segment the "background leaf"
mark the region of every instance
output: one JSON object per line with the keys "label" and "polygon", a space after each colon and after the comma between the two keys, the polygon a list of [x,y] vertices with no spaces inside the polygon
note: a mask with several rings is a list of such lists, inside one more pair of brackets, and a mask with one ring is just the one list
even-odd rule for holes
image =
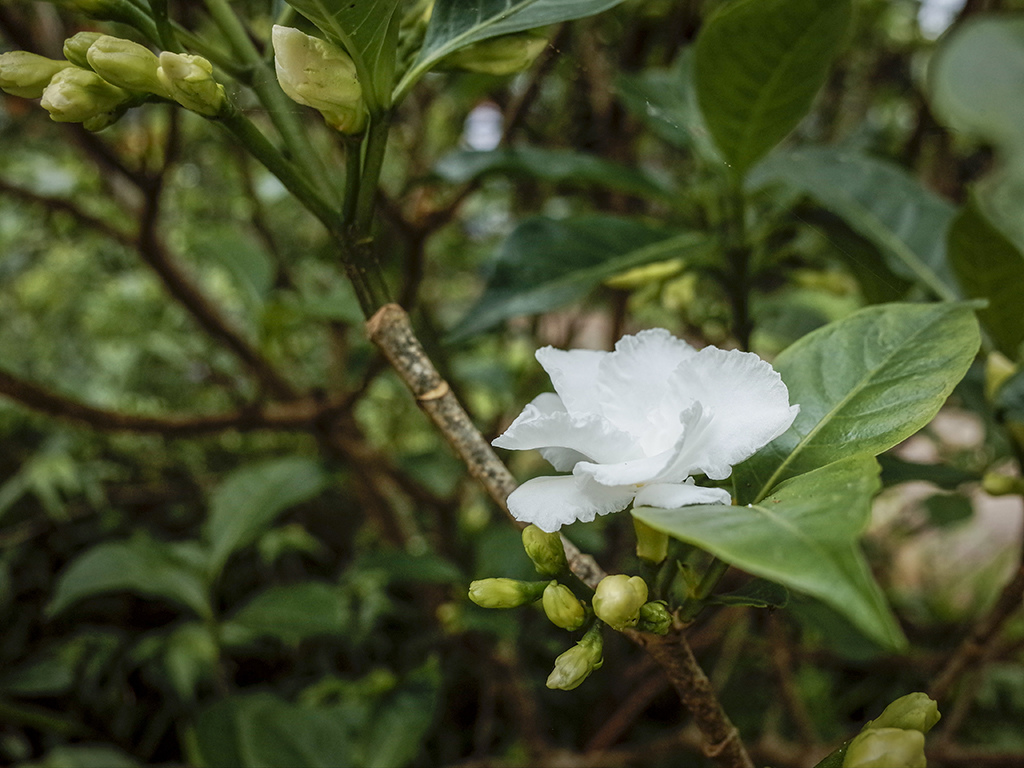
{"label": "background leaf", "polygon": [[851,17],[850,0],[740,0],[725,6],[706,22],[697,38],[694,63],[698,101],[706,123],[728,165],[740,176],[788,134],[810,110],[814,97],[825,81],[829,65],[841,47]]}
{"label": "background leaf", "polygon": [[643,197],[667,197],[672,190],[644,172],[606,161],[594,156],[566,149],[548,149],[524,146],[487,151],[457,150],[441,158],[434,168],[435,174],[452,183],[463,183],[492,173],[529,178],[577,187],[594,187],[611,189]]}
{"label": "background leaf", "polygon": [[210,567],[212,572],[217,572],[231,553],[253,542],[286,509],[316,496],[325,485],[326,478],[319,464],[307,458],[290,457],[251,464],[234,471],[213,492],[210,502],[210,512],[203,534],[210,547]]}
{"label": "background leaf", "polygon": [[448,54],[482,40],[594,15],[617,5],[623,0],[436,0],[421,50],[410,68],[396,88],[396,97],[402,94],[427,71]]}
{"label": "background leaf", "polygon": [[877,463],[871,456],[853,456],[788,480],[757,505],[701,505],[672,510],[648,508],[634,509],[633,515],[654,528],[707,551],[742,570],[818,598],[850,619],[858,628],[890,649],[899,649],[906,642],[856,543],[869,521],[871,498],[879,487]]}
{"label": "background leaf", "polygon": [[879,454],[914,433],[932,419],[969,367],[980,345],[978,326],[969,303],[948,303],[923,305],[895,304],[867,308],[809,334],[785,350],[773,363],[789,389],[790,400],[802,409],[789,430],[733,470],[740,503],[759,500],[781,481],[856,454]]}
{"label": "background leaf", "polygon": [[275,637],[287,643],[296,644],[307,637],[342,634],[349,622],[348,606],[342,591],[338,586],[320,582],[309,581],[290,585],[274,586],[258,594],[235,613],[225,627],[225,634],[252,637],[268,636]]}
{"label": "background leaf", "polygon": [[949,230],[949,256],[951,264],[966,294],[973,298],[987,299],[989,306],[978,309],[978,317],[998,349],[1012,359],[1019,359],[1019,348],[1024,339],[1024,311],[1021,292],[1024,285],[1024,255],[983,213],[977,201],[972,199],[956,217]]}
{"label": "background leaf", "polygon": [[855,231],[880,249],[894,273],[914,280],[942,299],[953,300],[961,295],[946,259],[946,233],[955,211],[954,207],[926,189],[898,166],[854,152],[828,147],[811,147],[773,155],[753,169],[746,182],[748,189],[757,189],[770,184],[783,183],[808,195],[840,217]]}
{"label": "background leaf", "polygon": [[142,596],[164,598],[192,608],[199,616],[206,617],[212,615],[206,585],[200,570],[192,559],[186,556],[179,545],[158,541],[144,534],[139,534],[130,539],[100,544],[90,549],[73,561],[60,576],[54,595],[47,608],[48,615],[55,615],[80,599],[102,593],[114,591],[128,591]]}
{"label": "background leaf", "polygon": [[396,51],[400,16],[398,10],[402,4],[401,0],[375,0],[371,2],[353,2],[349,0],[288,0],[289,4],[315,24],[331,42],[343,47],[353,59],[364,95],[372,109],[378,106],[387,107],[390,103],[390,91],[395,74]]}
{"label": "background leaf", "polygon": [[539,217],[528,219],[518,226],[501,245],[482,296],[452,331],[449,338],[456,340],[480,333],[511,317],[542,313],[579,299],[604,280],[628,269],[652,262],[678,258],[701,258],[713,246],[707,235],[692,233],[672,233],[654,229],[633,220],[604,216],[588,215],[564,220],[555,220]]}

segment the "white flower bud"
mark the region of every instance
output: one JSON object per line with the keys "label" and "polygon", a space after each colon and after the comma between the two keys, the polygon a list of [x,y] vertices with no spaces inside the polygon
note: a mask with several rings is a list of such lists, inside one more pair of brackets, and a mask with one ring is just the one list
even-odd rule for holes
{"label": "white flower bud", "polygon": [[637,626],[641,607],[647,602],[648,592],[647,585],[641,577],[617,574],[605,577],[598,585],[592,602],[595,615],[613,628],[619,630]]}
{"label": "white flower bud", "polygon": [[843,768],[926,768],[927,762],[924,750],[925,735],[917,730],[906,730],[898,728],[865,729],[850,743],[843,761]]}
{"label": "white flower bud", "polygon": [[863,729],[897,728],[915,730],[925,735],[941,718],[936,702],[923,692],[916,692],[903,696],[889,704],[879,717],[865,725]]}
{"label": "white flower bud", "polygon": [[470,584],[469,597],[474,603],[483,608],[514,608],[534,602],[542,597],[543,592],[549,582],[528,582],[505,578],[488,578],[474,581]]}
{"label": "white flower bud", "polygon": [[366,124],[366,110],[354,63],[347,53],[325,41],[305,34],[294,28],[275,25],[272,34],[276,72],[281,87],[290,98],[298,103],[315,108],[321,113],[329,126],[343,133],[358,133]]}
{"label": "white flower bud", "polygon": [[559,533],[546,533],[534,525],[530,525],[522,530],[522,540],[524,549],[534,565],[538,573],[545,576],[556,576],[568,570],[568,566],[563,545]]}
{"label": "white flower bud", "polygon": [[544,590],[542,600],[545,613],[551,622],[559,627],[570,631],[574,631],[580,628],[586,620],[586,612],[582,602],[564,585],[552,581]]}
{"label": "white flower bud", "polygon": [[90,68],[110,83],[127,90],[157,94],[166,98],[169,94],[157,75],[161,62],[154,53],[146,47],[128,40],[107,35],[103,35],[96,39],[87,50],[86,57]]}
{"label": "white flower bud", "polygon": [[50,114],[51,119],[56,122],[82,123],[88,130],[99,130],[114,122],[120,115],[120,108],[131,98],[127,92],[107,82],[94,72],[74,67],[68,67],[55,74],[42,94],[41,104]]}
{"label": "white flower bud", "polygon": [[26,98],[40,98],[53,77],[62,70],[70,66],[69,62],[53,60],[27,51],[12,51],[0,54],[0,89],[11,95]]}
{"label": "white flower bud", "polygon": [[545,682],[548,689],[571,690],[577,687],[595,670],[603,665],[603,641],[600,622],[596,622],[577,644],[557,657],[554,668]]}
{"label": "white flower bud", "polygon": [[201,56],[164,51],[160,54],[157,76],[167,95],[185,108],[209,117],[216,117],[226,105],[226,100],[223,86],[217,83],[213,77],[213,69],[211,63]]}

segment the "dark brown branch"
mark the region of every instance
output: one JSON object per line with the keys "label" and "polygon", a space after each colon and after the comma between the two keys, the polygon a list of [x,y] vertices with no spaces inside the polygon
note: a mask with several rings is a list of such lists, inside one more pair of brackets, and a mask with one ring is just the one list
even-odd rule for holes
{"label": "dark brown branch", "polygon": [[[473,423],[423,350],[412,329],[406,312],[396,304],[387,304],[367,321],[367,335],[382,351],[424,411],[495,502],[507,511],[507,497],[516,487],[515,480]],[[705,754],[723,766],[730,768],[754,768],[737,732],[722,708],[707,678],[697,663],[679,626],[672,633],[665,637],[630,631],[624,633],[648,651],[665,671],[704,737],[703,748]],[[584,554],[563,535],[562,539],[571,571],[593,589],[606,574],[591,556]]]}
{"label": "dark brown branch", "polygon": [[205,416],[149,416],[130,414],[103,409],[82,403],[16,377],[6,371],[0,371],[0,395],[9,398],[30,409],[58,418],[78,422],[99,430],[162,434],[166,436],[187,437],[214,434],[230,430],[251,431],[264,429],[281,430],[307,430],[323,420],[332,418],[342,403],[326,403],[311,399],[297,400],[286,403],[255,406],[227,413]]}

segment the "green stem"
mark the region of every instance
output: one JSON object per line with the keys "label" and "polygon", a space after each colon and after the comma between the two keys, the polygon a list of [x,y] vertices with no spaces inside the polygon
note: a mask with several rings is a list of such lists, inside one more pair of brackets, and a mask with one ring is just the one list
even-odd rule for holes
{"label": "green stem", "polygon": [[391,111],[371,115],[370,126],[365,139],[359,183],[358,197],[356,203],[354,220],[349,222],[359,238],[368,237],[371,233],[376,201],[376,196],[385,154],[392,116]]}
{"label": "green stem", "polygon": [[176,51],[178,47],[176,40],[175,33],[170,23],[168,13],[167,0],[149,0],[150,9],[155,22],[159,40],[161,47],[165,50]]}
{"label": "green stem", "polygon": [[277,82],[276,77],[250,38],[248,32],[226,0],[205,0],[208,11],[238,57],[247,65],[250,74],[248,81],[268,113],[272,122],[280,134],[292,160],[300,165],[310,180],[327,181],[330,177],[318,154],[314,149],[298,116],[299,112],[295,105],[283,92]]}
{"label": "green stem", "polygon": [[687,622],[692,621],[704,609],[704,602],[718,584],[729,568],[729,564],[715,558],[709,565],[702,578],[693,596],[684,601],[680,609],[679,616],[682,621]]}

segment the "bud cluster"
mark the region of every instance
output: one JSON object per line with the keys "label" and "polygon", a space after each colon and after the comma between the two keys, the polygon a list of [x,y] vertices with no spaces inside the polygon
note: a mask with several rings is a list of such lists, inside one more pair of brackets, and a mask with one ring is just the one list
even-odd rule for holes
{"label": "bud cluster", "polygon": [[843,768],[925,768],[927,763],[924,750],[925,735],[941,718],[936,702],[923,693],[918,692],[906,695],[889,704],[879,717],[867,723],[862,730],[848,745],[843,762]]}
{"label": "bud cluster", "polygon": [[186,108],[209,117],[219,116],[227,106],[223,87],[214,80],[211,63],[201,56],[163,52],[158,55],[144,46],[126,39],[92,32],[80,32],[65,41],[63,50],[66,60],[55,60],[23,51],[16,51],[0,54],[0,89],[14,96],[39,99],[53,121],[82,123],[89,130],[99,130],[115,122],[128,108],[154,98],[175,101]]}

